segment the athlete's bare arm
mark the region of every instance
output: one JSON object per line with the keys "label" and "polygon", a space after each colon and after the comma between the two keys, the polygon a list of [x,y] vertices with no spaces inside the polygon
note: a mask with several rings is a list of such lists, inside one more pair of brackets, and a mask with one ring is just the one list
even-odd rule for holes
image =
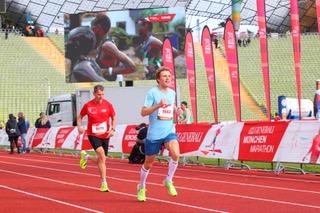
{"label": "athlete's bare arm", "polygon": [[159,103],[153,106],[149,107],[143,107],[141,111],[141,115],[144,117],[151,114],[158,109],[165,105],[166,102],[165,99],[162,99]]}
{"label": "athlete's bare arm", "polygon": [[101,50],[114,60],[119,62],[123,63],[124,66],[118,66],[113,68],[113,73],[120,74],[126,74],[135,72],[136,68],[136,64],[124,53],[117,48],[117,46],[112,42],[108,41],[104,43]]}
{"label": "athlete's bare arm", "polygon": [[[95,82],[106,82],[107,80],[98,75],[97,72],[102,71],[100,70],[95,70],[92,66],[92,64],[88,61],[86,61],[79,64],[75,65],[73,72],[73,75],[76,75],[78,70],[80,74],[81,72],[83,76],[83,69],[86,73],[87,79],[85,80],[86,82],[90,81]],[[81,82],[80,80],[77,82]]]}
{"label": "athlete's bare arm", "polygon": [[[157,50],[162,51],[163,42],[158,39],[155,37],[153,37],[150,42],[150,47],[152,48],[156,48]],[[179,55],[179,51],[177,49],[173,48],[172,47],[173,55],[174,58],[178,56]]]}

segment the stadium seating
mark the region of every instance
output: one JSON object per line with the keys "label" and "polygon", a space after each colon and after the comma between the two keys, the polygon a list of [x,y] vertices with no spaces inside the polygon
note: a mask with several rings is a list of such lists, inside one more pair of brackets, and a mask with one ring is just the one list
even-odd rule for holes
{"label": "stadium seating", "polygon": [[[276,38],[268,38],[269,65],[270,88],[271,100],[271,111],[273,112],[277,111],[278,101],[278,96],[284,95],[290,98],[297,98],[296,77],[295,73],[292,36]],[[247,85],[247,89],[259,105],[264,106],[266,105],[265,99],[261,64],[259,39],[253,38],[249,47],[242,47],[238,48],[238,53],[241,81]],[[301,35],[301,78],[302,98],[313,100],[315,88],[315,80],[319,78],[319,73],[318,68],[320,64],[317,53],[320,49],[320,43],[317,35]]]}
{"label": "stadium seating", "polygon": [[50,39],[60,52],[64,54],[65,51],[64,46],[64,36],[63,36],[59,34],[51,34],[49,35],[48,36],[49,40]]}
{"label": "stadium seating", "polygon": [[75,85],[65,83],[65,77],[42,55],[37,52],[37,47],[31,47],[26,40],[28,38],[10,33],[8,40],[2,39],[4,35],[0,34],[0,45],[1,49],[0,54],[1,91],[0,108],[0,120],[7,120],[9,112],[15,115],[20,111],[24,112],[32,125],[41,111],[45,111],[49,93],[51,95],[55,95],[76,89]]}
{"label": "stadium seating", "polygon": [[[30,43],[29,38],[10,33],[8,40],[4,39],[4,33],[0,33],[0,120],[6,121],[9,113],[16,113],[23,111],[32,125],[40,111],[44,112],[49,94],[52,96],[64,93],[73,93],[76,88],[83,86],[87,87],[91,85],[65,83],[65,76],[60,64],[64,61],[52,63],[49,56],[39,49],[47,47],[48,38],[36,38],[36,43]],[[241,82],[241,114],[242,120],[260,120],[264,118],[255,110],[259,109],[266,115],[265,107],[266,103],[265,98],[261,66],[259,38],[252,38],[250,46],[238,48],[239,69]],[[271,113],[277,111],[277,100],[279,95],[284,95],[291,98],[297,98],[295,72],[292,47],[292,38],[290,37],[268,38],[270,84],[271,92]],[[315,88],[315,80],[319,78],[319,71],[320,63],[319,58],[320,42],[317,35],[311,34],[301,36],[301,74],[302,98],[313,100]],[[218,113],[219,121],[235,121],[235,115],[228,70],[225,60],[225,54],[222,40],[220,40],[220,49],[214,49],[216,78],[216,88],[218,104]],[[195,44],[198,122],[214,122],[213,112],[200,42]],[[49,38],[56,48],[54,51],[58,54],[64,54],[64,40],[63,35],[49,35]],[[177,79],[177,84],[181,86],[181,100],[188,101],[191,110],[191,104],[187,79]],[[133,86],[145,86],[155,85],[155,81],[135,81]],[[119,82],[109,82],[102,85],[114,87],[119,86]]]}

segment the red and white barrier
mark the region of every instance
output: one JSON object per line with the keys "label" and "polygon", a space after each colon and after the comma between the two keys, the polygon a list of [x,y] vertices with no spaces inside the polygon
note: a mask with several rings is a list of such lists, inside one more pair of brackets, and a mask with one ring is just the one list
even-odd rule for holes
{"label": "red and white barrier", "polygon": [[10,142],[8,140],[8,136],[4,129],[0,129],[0,146],[9,146],[10,144]]}
{"label": "red and white barrier", "polygon": [[[209,124],[180,124],[176,125],[176,130],[179,140],[181,156],[194,156],[232,160],[272,162],[311,163],[320,164],[320,136],[319,132],[320,126],[320,122],[315,120],[310,121],[258,122],[241,122],[226,124],[219,124],[215,125]],[[27,135],[27,146],[30,148],[39,148],[83,150],[92,150],[90,143],[86,134],[79,135],[76,127],[54,127],[49,129],[43,129],[29,128]],[[137,130],[135,130],[136,125],[118,125],[114,137],[110,138],[109,152],[130,153],[136,141]],[[319,140],[314,139],[318,134]],[[169,155],[166,151],[164,155]]]}

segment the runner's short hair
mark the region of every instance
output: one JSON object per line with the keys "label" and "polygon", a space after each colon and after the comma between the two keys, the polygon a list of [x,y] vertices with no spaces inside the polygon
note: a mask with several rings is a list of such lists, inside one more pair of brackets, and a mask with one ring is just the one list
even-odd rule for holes
{"label": "runner's short hair", "polygon": [[95,92],[99,91],[97,90],[104,91],[104,87],[101,85],[95,85],[94,89],[94,93]]}
{"label": "runner's short hair", "polygon": [[163,71],[169,71],[171,74],[171,69],[167,67],[163,66],[161,67],[156,70],[156,75],[155,73],[156,77],[156,81],[158,82],[158,80],[160,77],[160,73]]}

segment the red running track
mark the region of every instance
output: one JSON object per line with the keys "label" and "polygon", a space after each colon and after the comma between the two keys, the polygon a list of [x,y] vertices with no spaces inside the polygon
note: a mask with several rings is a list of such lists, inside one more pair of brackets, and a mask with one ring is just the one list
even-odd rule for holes
{"label": "red running track", "polygon": [[32,153],[21,155],[9,155],[8,152],[0,151],[0,212],[66,212],[70,213],[77,212],[103,212],[116,213],[129,212],[162,213],[167,212],[182,213],[191,212],[195,213],[208,212],[269,212],[320,212],[320,177],[313,175],[298,175],[281,173],[278,177],[271,173],[248,170],[226,170],[222,168],[211,168],[199,166],[195,167],[179,166],[174,179],[175,185],[179,195],[175,197],[169,196],[166,189],[162,184],[167,172],[167,163],[155,163],[151,170],[147,180],[147,202],[138,202],[136,198],[136,187],[138,183],[141,165],[128,164],[127,160],[114,159],[108,158],[107,167],[107,180],[111,192],[103,193],[99,191],[100,183],[97,166],[89,161],[86,170],[79,169],[79,157]]}

